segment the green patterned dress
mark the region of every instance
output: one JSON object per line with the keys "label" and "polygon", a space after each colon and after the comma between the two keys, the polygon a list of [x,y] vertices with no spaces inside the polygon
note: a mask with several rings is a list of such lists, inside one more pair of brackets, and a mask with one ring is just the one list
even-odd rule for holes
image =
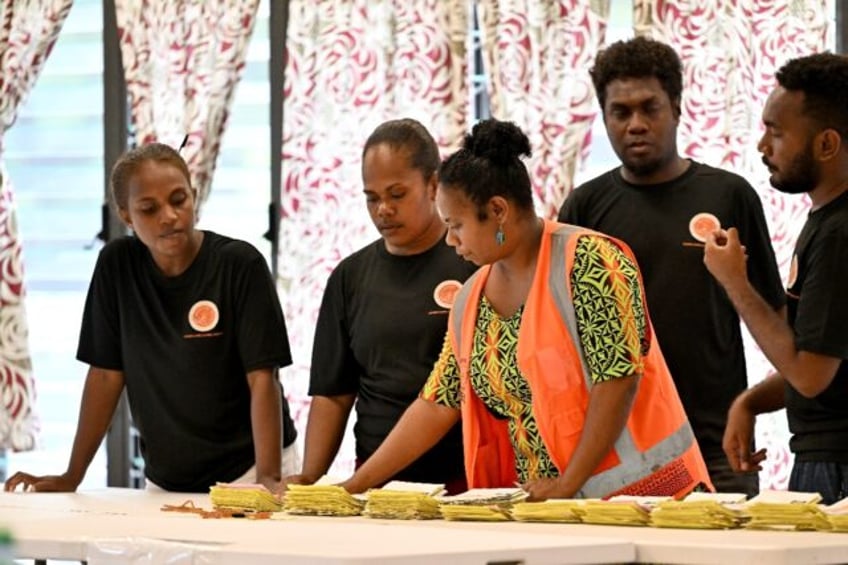
{"label": "green patterned dress", "polygon": [[[636,266],[616,245],[606,238],[589,235],[581,236],[577,244],[571,276],[572,292],[578,332],[591,375],[591,382],[596,383],[642,373],[644,355],[648,346],[645,309]],[[516,354],[523,307],[507,318],[500,317],[484,295],[479,305],[471,358],[471,384],[476,394],[495,417],[508,420],[511,443],[515,451],[516,471],[521,482],[544,477],[555,477],[559,474],[550,457],[541,437],[532,411],[531,392],[527,381],[518,369]],[[442,352],[421,393],[421,397],[445,406],[460,408],[460,373],[450,342],[446,337]]]}

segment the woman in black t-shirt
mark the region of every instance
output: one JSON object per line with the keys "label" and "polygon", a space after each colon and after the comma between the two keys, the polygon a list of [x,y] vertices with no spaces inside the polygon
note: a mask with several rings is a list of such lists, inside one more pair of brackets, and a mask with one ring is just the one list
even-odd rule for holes
{"label": "woman in black t-shirt", "polygon": [[276,491],[281,478],[299,465],[292,445],[296,437],[277,376],[278,368],[292,363],[285,326],[272,279],[263,257],[249,244],[196,228],[196,198],[186,163],[174,149],[162,144],[149,144],[130,151],[114,166],[111,179],[114,201],[121,218],[135,235],[114,240],[101,251],[88,293],[76,357],[89,365],[76,436],[67,470],[60,475],[39,477],[19,472],[8,479],[5,490],[68,491],[76,491],[107,429],[124,388],[139,435],[148,483],[172,491],[205,492],[218,481],[254,481]]}
{"label": "woman in black t-shirt", "polygon": [[[334,270],[327,283],[319,315],[314,342],[309,394],[313,397],[306,432],[303,472],[288,479],[289,483],[310,484],[326,474],[338,452],[352,408],[356,405],[357,420],[354,429],[357,465],[365,461],[377,449],[407,407],[415,400],[440,352],[453,295],[476,268],[458,256],[444,241],[445,229],[434,203],[440,159],[437,144],[421,123],[409,118],[384,122],[370,135],[363,149],[362,174],[367,211],[382,237],[344,259]],[[393,478],[401,480],[444,483],[453,491],[465,490],[460,428],[456,427],[426,454]]]}

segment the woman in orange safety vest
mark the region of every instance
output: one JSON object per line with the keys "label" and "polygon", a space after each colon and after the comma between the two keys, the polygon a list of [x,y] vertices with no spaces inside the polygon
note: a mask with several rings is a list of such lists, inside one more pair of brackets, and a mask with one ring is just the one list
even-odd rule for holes
{"label": "woman in orange safety vest", "polygon": [[448,227],[447,241],[461,256],[483,267],[464,284],[452,307],[443,351],[422,391],[375,454],[343,485],[357,493],[385,481],[429,448],[461,418],[468,487],[505,487],[521,484],[532,499],[602,497],[618,494],[683,496],[702,484],[712,489],[703,459],[652,331],[636,261],[627,245],[603,234],[541,219],[535,215],[529,176],[520,156],[531,154],[528,138],[512,123],[489,120],[477,123],[461,149],[440,165],[437,207]]}

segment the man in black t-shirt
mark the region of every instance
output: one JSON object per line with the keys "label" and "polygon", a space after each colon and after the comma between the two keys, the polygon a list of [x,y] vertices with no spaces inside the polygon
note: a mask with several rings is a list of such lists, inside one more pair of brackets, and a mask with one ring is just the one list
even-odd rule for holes
{"label": "man in black t-shirt", "polygon": [[763,112],[765,130],[758,147],[771,174],[770,183],[778,190],[792,194],[807,193],[813,206],[796,244],[788,284],[788,323],[774,312],[751,285],[746,274],[746,252],[735,227],[713,232],[706,241],[705,264],[721,284],[759,345],[778,373],[741,394],[731,406],[724,444],[733,468],[744,472],[758,467],[764,455],[750,453],[748,447],[757,414],[786,408],[792,438],[789,445],[796,457],[789,483],[789,490],[820,493],[826,505],[848,496],[848,304],[848,145],[848,109],[844,97],[848,89],[848,57],[830,54],[818,54],[789,61],[777,73],[778,86],[771,92]]}
{"label": "man in black t-shirt", "polygon": [[784,306],[783,292],[761,204],[751,185],[738,175],[680,157],[676,144],[682,85],[681,62],[670,46],[644,38],[615,43],[599,55],[591,72],[611,144],[623,164],[575,189],[561,207],[559,221],[588,227],[622,239],[633,249],[643,275],[650,315],[659,342],[708,467],[713,484],[719,491],[757,494],[758,476],[733,474],[721,446],[727,411],[733,399],[748,386],[740,320],[726,295],[704,267],[700,245],[704,240],[704,230],[721,225],[737,225],[749,252],[748,272],[752,282],[775,310]]}

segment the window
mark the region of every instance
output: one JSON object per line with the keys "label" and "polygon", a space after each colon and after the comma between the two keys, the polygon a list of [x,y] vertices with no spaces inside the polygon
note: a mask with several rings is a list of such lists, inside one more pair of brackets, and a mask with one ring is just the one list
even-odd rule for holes
{"label": "window", "polygon": [[261,1],[240,82],[236,87],[208,199],[201,209],[198,227],[250,242],[270,261],[271,245],[263,236],[267,230],[268,207],[270,199],[270,115],[269,60],[269,1]]}
{"label": "window", "polygon": [[[40,449],[30,452],[9,454],[9,470],[56,474],[65,468],[75,432],[81,394],[87,368],[75,359],[80,320],[88,284],[99,250],[95,237],[101,226],[100,208],[103,196],[103,157],[102,0],[76,0],[50,55],[34,88],[19,110],[17,121],[5,135],[5,163],[16,190],[18,229],[23,245],[30,350],[37,393],[36,408],[42,424]],[[105,486],[105,450],[101,449],[90,468],[84,483],[93,486]]]}
{"label": "window", "polygon": [[[8,454],[8,471],[25,470],[39,475],[63,472],[72,446],[87,367],[75,359],[81,317],[88,286],[101,244],[95,237],[101,228],[101,208],[104,192],[103,117],[103,0],[75,0],[61,33],[28,99],[21,106],[16,124],[5,135],[5,162],[16,191],[19,231],[23,244],[30,350],[37,391],[36,408],[42,424],[40,447],[32,452]],[[262,238],[267,228],[270,177],[269,156],[270,148],[268,65],[268,1],[261,1],[241,81],[236,89],[210,195],[201,212],[199,227],[248,241],[269,259],[270,243]],[[86,476],[83,487],[106,486],[106,452],[102,445]]]}

